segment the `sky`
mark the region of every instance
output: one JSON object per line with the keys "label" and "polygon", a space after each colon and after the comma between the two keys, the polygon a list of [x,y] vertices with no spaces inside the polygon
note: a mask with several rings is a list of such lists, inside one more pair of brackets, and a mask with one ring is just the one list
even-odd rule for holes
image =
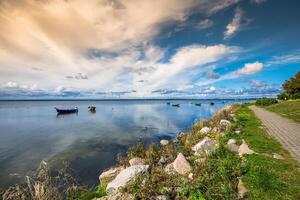
{"label": "sky", "polygon": [[97,98],[241,98],[275,96],[282,90],[281,84],[300,70],[300,1],[295,0],[152,0],[5,0],[0,0],[0,99]]}

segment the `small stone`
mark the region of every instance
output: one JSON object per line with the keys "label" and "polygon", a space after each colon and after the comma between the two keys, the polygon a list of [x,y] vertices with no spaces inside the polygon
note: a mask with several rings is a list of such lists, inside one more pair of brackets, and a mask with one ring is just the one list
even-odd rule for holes
{"label": "small stone", "polygon": [[182,153],[179,153],[176,158],[174,162],[173,163],[174,170],[178,173],[182,175],[186,174],[191,171],[191,167],[190,165]]}
{"label": "small stone", "polygon": [[220,132],[218,131],[220,130],[216,127],[214,127],[211,131],[211,132],[216,133]]}
{"label": "small stone", "polygon": [[202,164],[206,161],[206,157],[202,157],[204,158],[199,158],[194,161],[198,163],[200,164]]}
{"label": "small stone", "polygon": [[196,156],[198,156],[202,154],[202,153],[206,153],[204,154],[208,155],[217,148],[219,144],[218,141],[211,139],[207,137],[205,137],[205,138],[195,145],[192,149],[195,153]]}
{"label": "small stone", "polygon": [[160,160],[158,162],[159,165],[163,165],[169,162],[170,160],[170,158],[168,157],[161,156]]}
{"label": "small stone", "polygon": [[149,168],[149,165],[134,165],[122,170],[115,178],[113,181],[109,182],[106,188],[107,193],[111,193],[117,190],[122,187],[126,186],[127,183],[132,180],[136,177],[136,175],[147,172]]}
{"label": "small stone", "polygon": [[228,145],[231,144],[236,144],[236,140],[234,139],[229,139],[227,143]]}
{"label": "small stone", "polygon": [[238,197],[241,199],[245,198],[248,191],[248,190],[245,186],[241,179],[239,179],[238,186]]}
{"label": "small stone", "polygon": [[200,132],[201,134],[205,134],[205,135],[209,133],[211,130],[211,128],[206,126],[202,128],[201,128]]}
{"label": "small stone", "polygon": [[220,121],[220,125],[223,126],[227,126],[231,124],[231,122],[225,119],[221,119]]}
{"label": "small stone", "polygon": [[238,150],[239,156],[243,156],[245,154],[253,154],[254,152],[254,151],[250,149],[244,140],[243,141],[243,142],[240,146]]}
{"label": "small stone", "polygon": [[145,160],[141,158],[137,157],[130,159],[129,162],[130,166],[139,165],[144,165],[145,164]]}
{"label": "small stone", "polygon": [[192,180],[193,178],[193,173],[189,173],[188,178]]}
{"label": "small stone", "polygon": [[168,174],[172,175],[175,174],[175,169],[174,171],[173,163],[170,163],[167,165],[166,166],[164,169],[164,171]]}
{"label": "small stone", "polygon": [[273,153],[273,158],[281,160],[285,159],[284,158],[284,157],[276,153]]}
{"label": "small stone", "polygon": [[104,183],[103,182],[107,183],[114,179],[120,171],[124,169],[124,167],[122,166],[120,167],[118,167],[110,169],[101,173],[99,177],[100,183]]}
{"label": "small stone", "polygon": [[161,140],[160,143],[162,146],[165,146],[169,144],[169,141],[167,140]]}
{"label": "small stone", "polygon": [[150,197],[150,199],[148,200],[169,200],[169,197],[168,197],[164,195],[160,195],[158,196]]}
{"label": "small stone", "polygon": [[240,130],[235,130],[236,135],[237,134],[240,134]]}

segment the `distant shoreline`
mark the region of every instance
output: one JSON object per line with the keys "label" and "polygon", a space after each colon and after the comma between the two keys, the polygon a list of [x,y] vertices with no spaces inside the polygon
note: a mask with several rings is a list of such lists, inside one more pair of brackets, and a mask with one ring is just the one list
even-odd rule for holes
{"label": "distant shoreline", "polygon": [[0,99],[0,103],[2,101],[150,101],[148,100],[155,101],[163,101],[182,100],[211,100],[211,101],[215,100],[219,101],[220,100],[255,100],[258,98],[254,97],[252,98],[209,98],[205,99],[195,98],[131,98],[113,99]]}

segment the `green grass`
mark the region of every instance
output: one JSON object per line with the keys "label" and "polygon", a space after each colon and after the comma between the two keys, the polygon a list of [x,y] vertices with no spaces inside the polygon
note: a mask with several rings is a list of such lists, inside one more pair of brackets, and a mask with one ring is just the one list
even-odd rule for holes
{"label": "green grass", "polygon": [[252,111],[248,107],[244,106],[237,111],[238,124],[241,128],[241,134],[238,138],[244,139],[254,151],[262,153],[278,153],[284,156],[285,160],[278,160],[267,156],[254,154],[255,155],[248,155],[246,159],[248,171],[244,174],[243,179],[250,191],[249,194],[249,199],[271,200],[295,200],[300,199],[300,175],[299,164],[290,157],[286,150],[285,151],[277,141],[266,134],[264,130],[260,128],[261,124]]}
{"label": "green grass", "polygon": [[66,199],[69,200],[90,200],[95,198],[99,198],[107,195],[106,190],[106,185],[104,182],[102,185],[101,183],[98,187],[84,190],[85,189],[82,189],[78,191],[71,193],[69,193]]}
{"label": "green grass", "polygon": [[276,113],[286,118],[288,118],[300,123],[300,100],[290,100],[288,101],[284,101],[277,104],[272,105],[265,107],[268,110]]}

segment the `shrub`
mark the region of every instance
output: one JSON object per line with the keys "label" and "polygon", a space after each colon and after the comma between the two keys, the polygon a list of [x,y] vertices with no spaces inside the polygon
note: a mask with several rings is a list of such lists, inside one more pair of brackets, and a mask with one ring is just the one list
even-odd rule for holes
{"label": "shrub", "polygon": [[275,99],[269,98],[264,98],[266,97],[258,99],[257,99],[255,104],[258,106],[268,106],[274,104],[279,102]]}

